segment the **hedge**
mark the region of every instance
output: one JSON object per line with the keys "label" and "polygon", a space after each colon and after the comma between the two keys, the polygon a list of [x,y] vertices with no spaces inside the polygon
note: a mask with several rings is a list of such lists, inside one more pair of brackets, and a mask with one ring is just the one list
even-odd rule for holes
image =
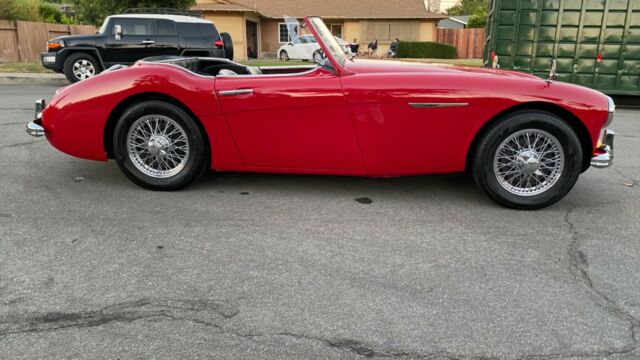
{"label": "hedge", "polygon": [[456,58],[456,49],[454,46],[446,44],[431,42],[419,42],[401,41],[398,48],[397,58],[429,58],[452,59]]}

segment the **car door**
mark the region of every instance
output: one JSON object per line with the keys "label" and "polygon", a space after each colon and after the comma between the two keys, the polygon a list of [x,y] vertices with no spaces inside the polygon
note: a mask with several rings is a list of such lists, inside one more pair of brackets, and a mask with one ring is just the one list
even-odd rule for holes
{"label": "car door", "polygon": [[295,59],[297,60],[302,58],[303,54],[302,47],[305,41],[302,37],[298,37],[291,42],[290,45],[287,50],[289,54],[290,59]]}
{"label": "car door", "polygon": [[[110,31],[105,42],[105,53],[104,62],[110,64],[129,64],[146,57],[153,56],[158,54],[158,50],[155,45],[156,44],[155,25],[154,20],[150,19],[126,18],[113,18]],[[116,26],[120,26],[122,30],[122,34],[119,39],[116,35]]]}
{"label": "car door", "polygon": [[358,146],[339,77],[324,68],[317,68],[304,73],[293,75],[252,75],[218,76],[215,81],[216,94],[243,161],[248,168],[287,171],[306,171],[314,173],[326,172],[352,174],[364,174],[363,160]]}

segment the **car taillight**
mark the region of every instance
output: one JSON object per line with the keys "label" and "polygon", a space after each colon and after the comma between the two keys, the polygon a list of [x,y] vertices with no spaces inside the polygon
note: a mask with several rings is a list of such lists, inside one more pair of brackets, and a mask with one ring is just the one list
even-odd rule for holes
{"label": "car taillight", "polygon": [[224,46],[224,44],[222,40],[219,39],[215,41],[214,44],[217,48],[223,48]]}
{"label": "car taillight", "polygon": [[60,49],[62,46],[63,45],[59,42],[47,42],[47,49],[49,50],[53,50]]}

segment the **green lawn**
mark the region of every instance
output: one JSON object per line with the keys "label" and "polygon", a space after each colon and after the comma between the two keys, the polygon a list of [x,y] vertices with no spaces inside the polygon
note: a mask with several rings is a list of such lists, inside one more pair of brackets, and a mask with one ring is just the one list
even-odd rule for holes
{"label": "green lawn", "polygon": [[412,62],[427,63],[435,63],[448,64],[466,66],[483,67],[483,59],[402,59],[400,60]]}
{"label": "green lawn", "polygon": [[0,63],[0,73],[52,73],[50,70],[46,69],[42,66],[40,62],[32,62],[28,63]]}
{"label": "green lawn", "polygon": [[[483,64],[481,59],[397,59],[387,60],[390,61],[401,61],[425,63],[437,63],[458,65],[467,66],[472,66],[481,67]],[[285,62],[275,59],[273,60],[260,60],[238,61],[241,63],[246,65],[255,66],[285,66],[308,65],[312,64],[311,62],[301,61],[289,61]]]}
{"label": "green lawn", "polygon": [[[38,62],[30,62],[28,63],[0,63],[0,73],[52,73],[51,71],[46,69]],[[436,63],[451,64],[469,66],[482,66],[482,59],[400,59],[404,61],[426,63]],[[285,62],[275,59],[268,60],[258,60],[238,61],[244,65],[257,66],[307,66],[312,64],[311,62],[301,61],[289,61]],[[392,62],[397,60],[388,60]]]}

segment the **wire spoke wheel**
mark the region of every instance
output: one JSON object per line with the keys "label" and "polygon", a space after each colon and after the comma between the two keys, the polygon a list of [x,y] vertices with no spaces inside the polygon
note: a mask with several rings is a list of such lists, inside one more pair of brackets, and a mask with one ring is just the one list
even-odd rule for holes
{"label": "wire spoke wheel", "polygon": [[168,178],[176,175],[184,169],[190,157],[190,148],[186,132],[179,123],[164,115],[145,115],[134,122],[127,133],[126,144],[129,157],[135,167],[144,174],[154,178]]}
{"label": "wire spoke wheel", "polygon": [[562,174],[565,164],[565,156],[563,148],[557,138],[545,131],[538,129],[526,129],[517,132],[506,138],[498,147],[494,155],[493,168],[498,183],[507,191],[518,196],[532,196],[540,194],[546,191],[556,183]]}

